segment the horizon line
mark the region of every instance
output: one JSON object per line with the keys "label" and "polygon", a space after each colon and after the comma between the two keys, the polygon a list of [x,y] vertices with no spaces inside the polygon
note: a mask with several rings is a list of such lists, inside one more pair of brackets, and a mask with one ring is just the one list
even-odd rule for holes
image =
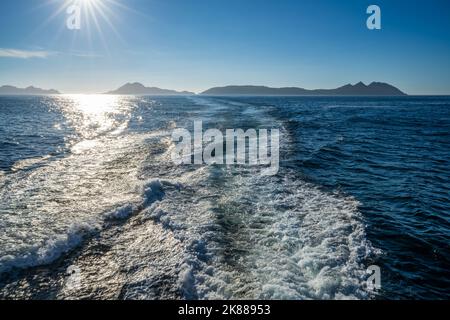
{"label": "horizon line", "polygon": [[[160,87],[156,85],[152,85],[148,87],[140,82],[127,82],[115,89],[104,92],[91,92],[75,91],[71,92],[63,91],[54,88],[44,89],[41,87],[34,84],[22,87],[16,85],[6,84],[0,85],[0,88],[5,87],[12,87],[21,90],[25,90],[29,88],[32,88],[45,91],[57,91],[58,93],[49,94],[45,93],[39,94],[29,94],[25,93],[15,94],[4,94],[0,93],[0,95],[30,95],[28,96],[37,95],[119,95],[150,96],[167,96],[176,95],[180,96],[201,95],[208,90],[216,88],[237,87],[262,87],[270,89],[301,89],[310,91],[321,90],[334,90],[349,85],[354,86],[361,83],[367,86],[376,83],[388,84],[399,90],[407,96],[450,96],[450,93],[407,93],[395,86],[387,82],[377,81],[371,81],[368,85],[362,81],[360,81],[353,84],[350,82],[334,88],[317,88],[309,89],[309,88],[292,85],[288,86],[274,86],[262,84],[228,84],[212,86],[205,89],[192,91],[184,89],[169,89]],[[113,92],[128,84],[139,84],[147,88],[154,88],[164,90],[170,90],[176,92],[176,94],[116,94],[111,92]],[[224,94],[220,95],[214,94],[203,94],[207,96],[283,96],[280,94],[261,94],[257,95],[251,94]],[[323,94],[288,94],[284,96],[346,96],[345,94],[337,95],[329,94],[331,95]],[[375,96],[373,95],[346,95],[349,96]]]}

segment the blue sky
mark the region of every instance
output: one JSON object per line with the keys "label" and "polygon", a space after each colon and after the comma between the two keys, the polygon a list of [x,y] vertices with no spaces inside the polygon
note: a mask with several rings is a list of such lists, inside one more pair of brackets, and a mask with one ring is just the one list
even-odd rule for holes
{"label": "blue sky", "polygon": [[[201,91],[214,86],[233,84],[252,84],[274,86],[298,86],[308,88],[332,88],[348,83],[379,81],[388,82],[411,94],[450,94],[450,0],[372,0],[291,0],[94,0],[103,13],[96,9],[98,28],[92,16],[82,12],[80,30],[74,31],[66,28],[67,13],[57,9],[72,2],[63,0],[1,0],[0,5],[0,85],[10,84],[22,87],[32,85],[47,88],[54,88],[67,93],[91,93],[108,91],[128,82],[138,81],[150,86],[184,90]],[[379,5],[382,13],[382,30],[368,30],[366,26],[366,8],[372,4]]]}

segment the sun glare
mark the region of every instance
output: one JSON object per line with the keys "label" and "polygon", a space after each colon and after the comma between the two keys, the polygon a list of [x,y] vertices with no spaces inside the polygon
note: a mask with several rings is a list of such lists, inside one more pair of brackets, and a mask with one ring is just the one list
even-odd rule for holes
{"label": "sun glare", "polygon": [[[73,95],[66,95],[66,97],[72,100],[74,107],[81,112],[85,114],[102,114],[113,113],[117,112],[117,109],[119,104],[119,100],[117,96],[96,94],[91,95],[87,94],[75,94]],[[90,0],[83,0],[86,1]]]}
{"label": "sun glare", "polygon": [[[92,45],[99,40],[103,45],[105,49],[109,52],[108,47],[108,42],[112,40],[107,38],[104,35],[113,33],[116,38],[123,42],[125,42],[123,38],[120,35],[116,28],[119,18],[118,13],[125,11],[133,11],[124,5],[122,0],[66,0],[62,1],[58,0],[48,0],[41,5],[54,5],[59,3],[47,20],[38,28],[39,30],[49,24],[49,22],[57,18],[65,15],[67,18],[67,9],[74,5],[80,7],[81,23],[78,32],[73,32],[74,39],[73,44],[76,45],[76,37],[85,36]],[[57,36],[62,36],[65,28],[66,28],[66,24],[62,24]]]}
{"label": "sun glare", "polygon": [[77,133],[82,137],[89,140],[96,136],[102,132],[108,132],[117,127],[117,120],[115,115],[121,113],[128,114],[130,105],[124,102],[122,98],[118,96],[106,95],[102,95],[76,94],[71,95],[65,95],[58,97],[60,104],[64,106],[63,112]]}

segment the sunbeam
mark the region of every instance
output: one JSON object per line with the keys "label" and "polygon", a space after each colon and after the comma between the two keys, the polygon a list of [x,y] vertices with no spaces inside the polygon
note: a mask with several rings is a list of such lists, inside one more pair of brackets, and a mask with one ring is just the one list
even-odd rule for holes
{"label": "sunbeam", "polygon": [[[34,33],[40,32],[56,19],[66,14],[68,9],[72,6],[78,6],[81,15],[80,20],[80,28],[73,33],[73,45],[76,45],[76,39],[80,37],[86,37],[91,47],[97,36],[108,55],[109,54],[108,43],[105,37],[106,32],[112,33],[120,42],[125,43],[116,27],[118,18],[117,12],[126,10],[131,11],[128,7],[119,0],[49,0],[35,7],[38,8],[44,6],[53,6],[54,9],[46,20],[40,26],[35,29]],[[66,28],[66,24],[62,23],[60,28],[56,34],[57,38],[56,41],[63,36],[63,32]],[[61,20],[65,22],[66,18]]]}

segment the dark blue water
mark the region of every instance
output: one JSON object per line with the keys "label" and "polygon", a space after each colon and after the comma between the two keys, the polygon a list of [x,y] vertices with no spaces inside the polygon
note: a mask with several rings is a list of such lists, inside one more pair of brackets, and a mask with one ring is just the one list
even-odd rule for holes
{"label": "dark blue water", "polygon": [[[390,98],[350,97],[139,97],[75,96],[71,97],[0,97],[0,223],[1,231],[0,272],[8,272],[13,267],[24,269],[46,264],[52,271],[44,275],[31,270],[22,277],[32,276],[42,283],[61,283],[59,272],[52,269],[58,258],[73,251],[83,253],[64,259],[87,269],[89,275],[110,274],[114,281],[98,283],[91,279],[83,282],[85,298],[91,281],[97,286],[108,286],[102,298],[119,283],[127,298],[168,298],[160,292],[171,292],[184,298],[329,298],[450,299],[450,97],[412,97]],[[277,128],[281,130],[280,170],[277,176],[262,179],[246,169],[176,167],[170,164],[168,139],[174,127],[191,128],[194,120],[202,120],[208,128]],[[140,219],[115,230],[113,239],[99,234],[105,252],[95,247],[96,255],[105,254],[100,267],[87,254],[91,249],[81,241],[85,235],[104,228],[104,216],[128,216],[128,211]],[[365,295],[355,283],[370,265],[379,265],[382,276],[382,288],[376,295]],[[20,280],[0,280],[0,297],[32,297]],[[148,179],[159,203],[141,211],[142,188],[148,188]],[[61,297],[36,285],[30,291],[45,291],[41,297]],[[159,264],[150,252],[156,245],[164,257]],[[128,272],[126,280],[113,272],[118,265]],[[153,246],[144,247],[157,234],[167,240],[154,240]],[[155,268],[148,271],[141,263],[149,260]],[[143,237],[140,245],[128,242]]]}
{"label": "dark blue water", "polygon": [[54,104],[52,99],[43,97],[6,97],[0,97],[0,170],[6,171],[10,171],[15,163],[21,160],[51,155],[57,155],[65,145],[65,139],[69,134],[70,129],[65,127],[66,135],[62,135],[60,125],[65,126],[66,122],[60,110],[53,108]]}
{"label": "dark blue water", "polygon": [[360,208],[368,225],[366,231],[371,242],[384,253],[373,263],[381,266],[384,278],[382,298],[400,298],[437,299],[450,297],[450,97],[370,98],[334,98],[255,98],[242,100],[264,106],[273,106],[271,113],[285,124],[295,141],[284,154],[283,166],[289,166],[299,171],[309,180],[329,189],[340,190],[355,197],[361,203]]}

